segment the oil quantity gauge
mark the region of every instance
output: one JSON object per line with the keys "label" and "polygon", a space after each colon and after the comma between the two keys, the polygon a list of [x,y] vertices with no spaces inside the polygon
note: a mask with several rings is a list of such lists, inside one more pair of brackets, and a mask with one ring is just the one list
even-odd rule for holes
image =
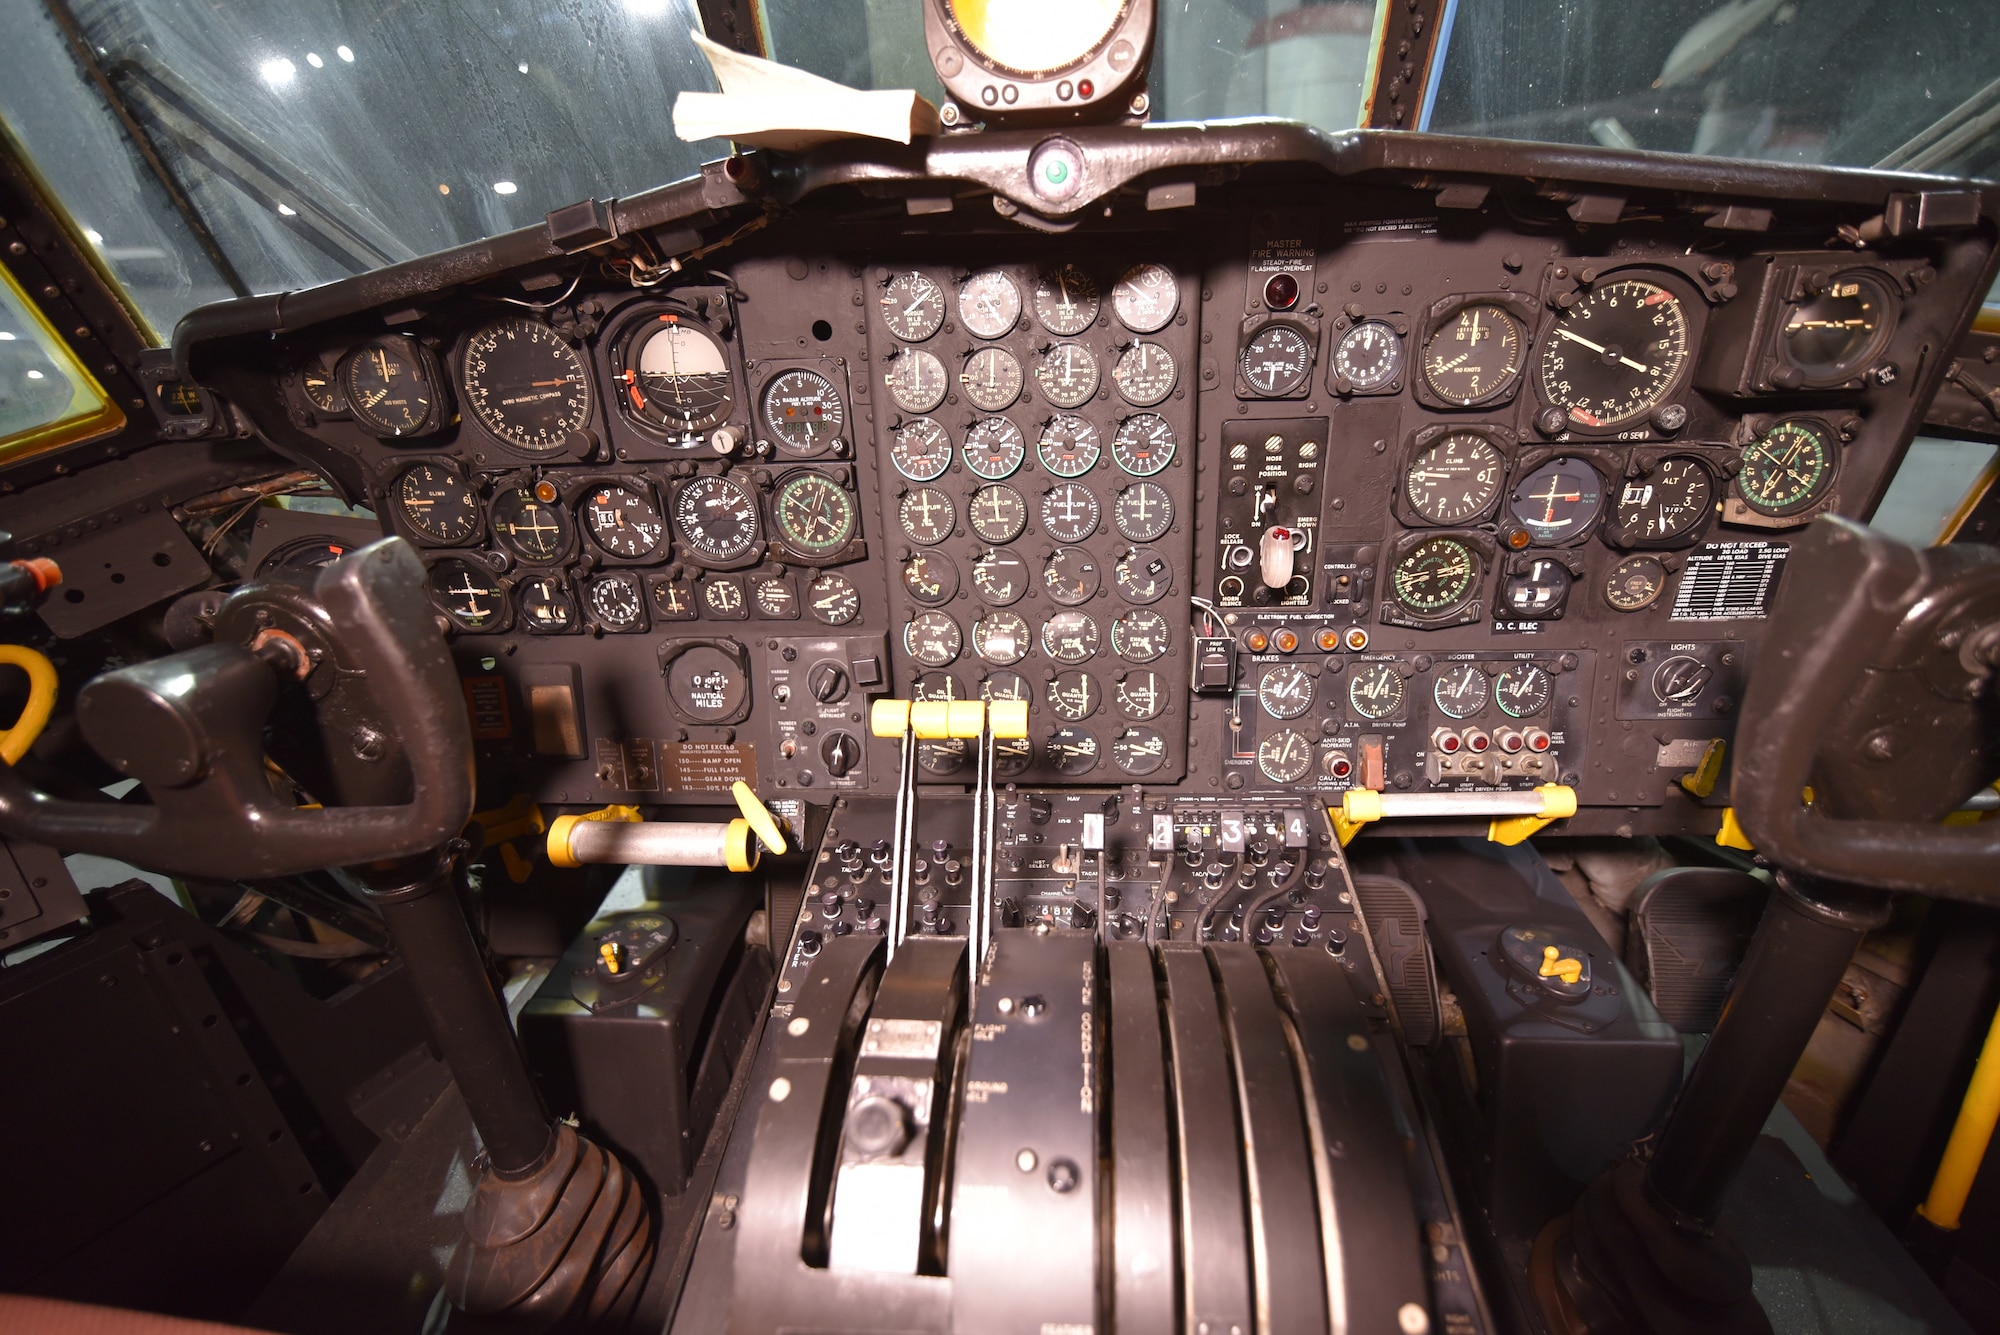
{"label": "oil quantity gauge", "polygon": [[1159,674],[1149,669],[1128,672],[1119,678],[1115,694],[1115,702],[1122,715],[1131,720],[1144,722],[1158,716],[1166,705],[1166,687]]}
{"label": "oil quantity gauge", "polygon": [[1072,669],[1059,672],[1048,681],[1046,691],[1050,709],[1059,717],[1068,721],[1078,721],[1088,717],[1098,709],[1101,701],[1095,680],[1086,672]]}

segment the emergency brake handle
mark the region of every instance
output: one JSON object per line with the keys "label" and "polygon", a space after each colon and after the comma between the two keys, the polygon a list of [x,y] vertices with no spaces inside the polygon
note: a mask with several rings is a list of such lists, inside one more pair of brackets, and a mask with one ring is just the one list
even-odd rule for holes
{"label": "emergency brake handle", "polygon": [[[398,739],[409,770],[407,803],[306,808],[288,804],[272,789],[262,733],[283,679],[312,666],[266,636],[254,647],[220,641],[101,675],[78,693],[78,719],[86,739],[113,767],[143,784],[154,805],[60,800],[29,787],[11,767],[0,763],[0,835],[114,858],[159,871],[223,879],[257,879],[420,855],[441,848],[462,832],[474,806],[473,745],[459,679],[425,594],[426,569],[406,541],[388,537],[321,569],[310,590],[313,632],[338,649],[343,672],[361,675],[385,735]],[[252,584],[231,599],[257,597]]]}

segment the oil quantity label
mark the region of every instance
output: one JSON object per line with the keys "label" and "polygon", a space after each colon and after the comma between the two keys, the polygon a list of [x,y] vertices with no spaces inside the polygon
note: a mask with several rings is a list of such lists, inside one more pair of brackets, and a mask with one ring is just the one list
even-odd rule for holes
{"label": "oil quantity label", "polygon": [[1764,619],[1790,551],[1787,543],[1761,540],[1711,543],[1690,555],[1677,592],[1669,621],[1709,621]]}

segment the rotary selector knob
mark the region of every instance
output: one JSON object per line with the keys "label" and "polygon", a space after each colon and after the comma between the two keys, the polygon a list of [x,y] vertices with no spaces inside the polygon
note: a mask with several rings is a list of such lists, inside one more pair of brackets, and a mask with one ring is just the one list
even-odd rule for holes
{"label": "rotary selector knob", "polygon": [[822,760],[829,775],[836,779],[845,777],[859,764],[861,756],[860,745],[853,736],[843,731],[836,731],[826,735],[821,744],[820,751]]}
{"label": "rotary selector knob", "polygon": [[808,690],[814,699],[821,703],[836,703],[847,695],[849,687],[848,675],[838,664],[823,661],[814,665],[808,674],[807,683]]}

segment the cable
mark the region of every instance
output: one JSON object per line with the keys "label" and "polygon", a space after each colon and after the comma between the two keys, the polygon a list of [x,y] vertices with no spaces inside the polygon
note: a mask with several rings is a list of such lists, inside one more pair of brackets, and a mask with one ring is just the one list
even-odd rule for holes
{"label": "cable", "polygon": [[19,717],[11,727],[0,733],[0,759],[10,766],[17,765],[44,730],[53,712],[59,681],[56,670],[48,657],[24,645],[0,644],[0,664],[22,668],[29,676],[29,698]]}

